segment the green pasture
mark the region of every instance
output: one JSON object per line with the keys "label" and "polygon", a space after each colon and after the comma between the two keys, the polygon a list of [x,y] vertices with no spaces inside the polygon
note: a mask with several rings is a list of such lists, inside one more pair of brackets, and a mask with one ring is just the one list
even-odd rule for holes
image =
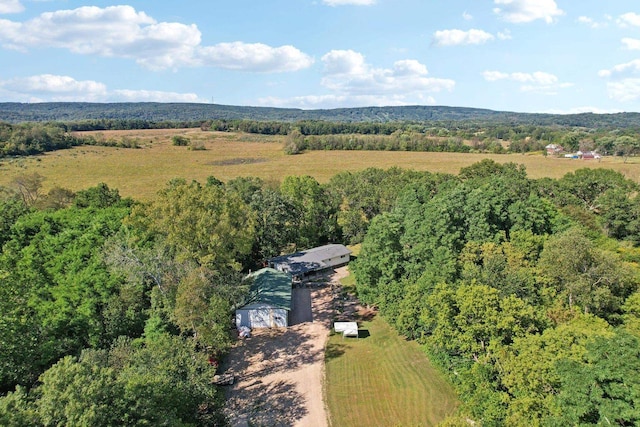
{"label": "green pasture", "polygon": [[[341,334],[331,334],[325,352],[326,371],[324,392],[332,426],[434,426],[455,411],[458,403],[454,390],[432,365],[417,343],[403,338],[380,316],[373,316],[359,322],[359,338],[343,338]],[[345,287],[353,286],[351,275],[342,280]]]}
{"label": "green pasture", "polygon": [[[268,181],[279,182],[287,175],[311,175],[321,182],[326,182],[337,173],[344,171],[357,171],[370,167],[388,168],[394,166],[422,171],[458,173],[460,169],[488,157],[500,163],[513,162],[525,165],[530,178],[549,177],[558,178],[571,171],[585,167],[605,167],[617,170],[636,181],[640,181],[640,163],[635,158],[626,164],[619,158],[605,158],[600,161],[588,161],[545,157],[541,155],[456,153],[403,152],[377,151],[314,151],[292,156],[284,155],[282,137],[203,131],[199,129],[149,130],[91,132],[100,138],[111,139],[125,138],[136,141],[141,148],[126,148],[86,146],[52,152],[39,156],[0,159],[0,185],[8,185],[17,174],[36,172],[44,176],[44,192],[56,185],[76,191],[104,182],[113,188],[119,189],[122,195],[142,199],[149,199],[170,180],[177,177],[204,182],[209,175],[225,181],[240,176],[256,176]],[[206,150],[191,150],[183,146],[173,146],[170,139],[175,135],[183,135],[195,142],[201,142]]]}

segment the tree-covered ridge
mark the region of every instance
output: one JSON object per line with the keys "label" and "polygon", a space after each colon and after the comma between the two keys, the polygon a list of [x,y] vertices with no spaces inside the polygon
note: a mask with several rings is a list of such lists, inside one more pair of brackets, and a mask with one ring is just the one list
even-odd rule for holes
{"label": "tree-covered ridge", "polygon": [[111,119],[118,120],[137,120],[153,122],[171,121],[176,122],[199,121],[220,119],[231,120],[248,120],[293,122],[308,120],[317,120],[335,122],[382,122],[409,121],[422,122],[445,121],[474,121],[496,123],[502,123],[508,125],[520,124],[551,125],[592,128],[611,127],[620,128],[637,127],[638,113],[596,114],[592,113],[570,114],[566,115],[550,114],[506,112],[464,107],[428,106],[367,107],[312,110],[285,108],[233,106],[213,104],[181,103],[103,103],[53,102],[28,104],[20,103],[0,103],[0,120],[13,123],[32,121],[55,121],[72,122],[86,120]]}
{"label": "tree-covered ridge", "polygon": [[391,168],[338,173],[325,185],[308,176],[285,177],[279,184],[245,176],[224,183],[211,176],[205,183],[174,179],[148,204],[120,198],[119,193],[103,184],[75,193],[59,188],[40,194],[41,175],[20,175],[0,199],[0,425],[220,425],[221,392],[210,383],[217,361],[231,345],[231,313],[247,294],[239,278],[273,256],[330,242],[362,243],[362,251],[354,266],[360,300],[375,306],[404,336],[419,340],[456,385],[464,403],[459,419],[469,418],[486,425],[595,425],[606,417],[624,425],[640,420],[636,365],[618,362],[639,354],[640,314],[638,283],[640,208],[637,185],[614,171],[582,169],[558,179],[529,180],[524,167],[485,160],[451,175]]}

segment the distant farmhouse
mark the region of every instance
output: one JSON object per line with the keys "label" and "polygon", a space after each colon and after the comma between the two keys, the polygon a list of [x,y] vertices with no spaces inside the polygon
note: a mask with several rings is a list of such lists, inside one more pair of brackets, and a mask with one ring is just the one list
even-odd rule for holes
{"label": "distant farmhouse", "polygon": [[302,281],[332,268],[347,264],[350,260],[351,251],[343,245],[335,244],[327,245],[291,254],[273,258],[268,261],[268,266],[282,272],[289,273],[296,280]]}
{"label": "distant farmhouse", "polygon": [[601,155],[595,151],[589,151],[581,152],[583,151],[578,151],[575,153],[571,153],[565,154],[566,159],[567,158],[578,159],[586,160],[595,159],[599,160],[601,159]]}
{"label": "distant farmhouse", "polygon": [[264,328],[287,327],[289,323],[289,315],[292,309],[292,278],[289,274],[270,268],[264,268],[248,275],[244,280],[251,281],[249,297],[245,304],[236,310],[236,327],[246,326],[252,329],[257,328]]}
{"label": "distant farmhouse", "polygon": [[587,151],[583,152],[579,151],[577,153],[580,157],[580,158],[584,160],[595,159],[601,159],[601,155],[598,153],[594,151]]}
{"label": "distant farmhouse", "polygon": [[564,149],[561,145],[553,144],[549,144],[545,147],[548,156],[549,155],[559,155],[562,151],[563,153]]}

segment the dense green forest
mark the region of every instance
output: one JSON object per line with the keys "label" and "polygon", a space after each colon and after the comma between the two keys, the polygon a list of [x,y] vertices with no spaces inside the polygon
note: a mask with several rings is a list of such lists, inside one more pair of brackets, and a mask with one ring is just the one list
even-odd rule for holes
{"label": "dense green forest", "polygon": [[202,121],[215,119],[230,120],[249,120],[295,122],[307,120],[337,122],[400,122],[404,121],[425,122],[443,121],[501,123],[509,125],[524,124],[594,128],[616,128],[637,127],[639,113],[600,114],[586,113],[568,115],[508,112],[474,108],[439,106],[410,106],[345,108],[314,110],[285,108],[233,106],[227,105],[192,103],[103,103],[53,102],[51,103],[0,103],[0,121],[15,123],[31,121],[48,122],[54,121],[69,122],[106,119],[151,122],[179,122]]}
{"label": "dense green forest", "polygon": [[17,177],[0,198],[0,425],[220,425],[223,394],[210,382],[217,363],[233,342],[232,311],[248,293],[241,281],[242,273],[261,266],[268,257],[329,242],[362,243],[362,252],[353,265],[359,299],[377,309],[403,336],[417,340],[451,380],[463,401],[460,413],[445,424],[465,426],[467,417],[483,425],[597,425],[607,422],[626,426],[640,422],[640,304],[639,281],[640,207],[637,184],[608,169],[581,169],[558,180],[528,178],[524,167],[485,160],[451,175],[391,168],[338,173],[325,185],[308,176],[290,176],[275,184],[248,177],[222,182],[212,176],[204,183],[172,180],[148,204],[121,198],[118,191],[103,184],[76,193],[60,188],[41,193],[42,176],[30,174]]}
{"label": "dense green forest", "polygon": [[462,170],[458,178],[444,181],[430,179],[404,187],[392,209],[373,218],[363,242],[360,255],[353,265],[360,299],[376,307],[405,336],[419,341],[456,387],[463,403],[459,416],[447,420],[446,425],[467,425],[467,418],[486,426],[519,425],[637,425],[640,421],[640,348],[638,276],[640,215],[636,184],[609,170],[579,170],[559,180],[529,180],[522,168],[485,161]]}

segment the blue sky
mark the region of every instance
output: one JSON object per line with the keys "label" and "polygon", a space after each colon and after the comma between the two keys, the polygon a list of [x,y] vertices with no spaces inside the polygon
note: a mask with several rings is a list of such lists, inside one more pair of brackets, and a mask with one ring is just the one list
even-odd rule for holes
{"label": "blue sky", "polygon": [[236,105],[292,107],[304,109],[394,105],[447,105],[524,112],[548,112],[555,113],[640,111],[640,3],[636,0],[332,0],[136,1],[128,2],[69,0],[0,0],[0,101],[34,102],[61,101],[120,102],[128,101],[201,102]]}

